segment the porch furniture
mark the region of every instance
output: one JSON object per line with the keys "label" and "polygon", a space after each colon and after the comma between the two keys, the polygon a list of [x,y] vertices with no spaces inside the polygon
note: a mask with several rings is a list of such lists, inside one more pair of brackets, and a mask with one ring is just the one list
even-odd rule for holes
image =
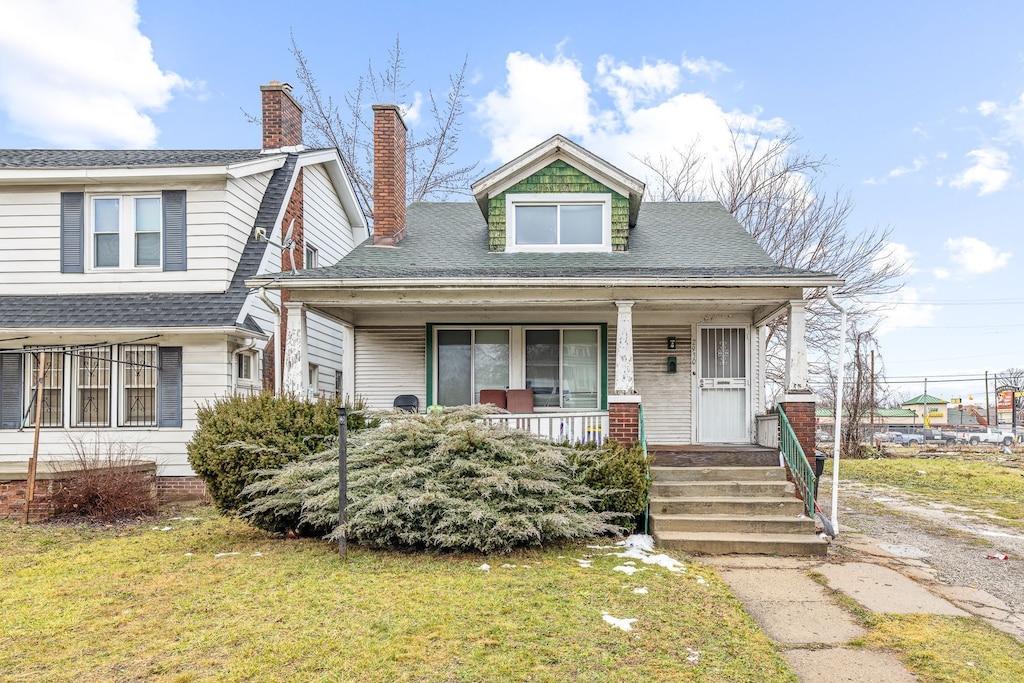
{"label": "porch furniture", "polygon": [[502,389],[481,389],[479,403],[482,404],[491,404],[502,409],[507,409],[507,403],[506,390]]}
{"label": "porch furniture", "polygon": [[506,392],[507,409],[510,413],[517,414],[534,413],[534,393],[533,389],[511,389]]}
{"label": "porch furniture", "polygon": [[417,396],[413,395],[399,395],[394,399],[393,406],[395,408],[406,412],[415,413],[419,412],[419,400]]}

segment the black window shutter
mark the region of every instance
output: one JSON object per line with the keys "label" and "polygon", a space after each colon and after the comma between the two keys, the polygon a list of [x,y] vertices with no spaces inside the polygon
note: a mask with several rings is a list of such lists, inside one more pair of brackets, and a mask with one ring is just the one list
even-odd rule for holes
{"label": "black window shutter", "polygon": [[182,427],[182,347],[159,347],[158,410],[158,427]]}
{"label": "black window shutter", "polygon": [[182,190],[168,190],[162,192],[163,218],[163,271],[186,271],[187,258],[186,251],[186,192]]}
{"label": "black window shutter", "polygon": [[22,355],[18,353],[0,353],[0,429],[17,429],[21,427],[22,417]]}
{"label": "black window shutter", "polygon": [[84,193],[78,192],[63,192],[61,196],[61,273],[84,273]]}

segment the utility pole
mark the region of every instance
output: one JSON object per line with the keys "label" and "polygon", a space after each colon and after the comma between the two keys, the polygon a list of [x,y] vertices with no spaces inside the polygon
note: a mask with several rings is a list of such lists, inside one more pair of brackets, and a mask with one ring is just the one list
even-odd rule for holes
{"label": "utility pole", "polygon": [[869,408],[870,412],[870,427],[871,439],[874,440],[875,430],[875,350],[871,349],[871,365],[870,388],[870,404]]}
{"label": "utility pole", "polygon": [[991,425],[991,418],[990,405],[989,394],[988,371],[985,371],[985,380],[986,412],[986,421],[988,425]]}
{"label": "utility pole", "polygon": [[924,390],[923,399],[924,403],[923,412],[923,426],[926,428],[930,426],[930,421],[928,417],[928,405],[927,382],[927,378],[924,378]]}

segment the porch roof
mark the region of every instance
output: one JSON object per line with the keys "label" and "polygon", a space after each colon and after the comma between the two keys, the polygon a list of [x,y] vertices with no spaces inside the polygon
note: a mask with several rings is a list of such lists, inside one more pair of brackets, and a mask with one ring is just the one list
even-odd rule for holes
{"label": "porch roof", "polygon": [[749,278],[773,285],[779,279],[811,286],[842,283],[836,275],[778,266],[719,202],[643,203],[636,227],[631,230],[628,252],[578,253],[509,253],[488,251],[488,228],[476,204],[469,202],[419,202],[407,207],[407,236],[395,247],[375,247],[368,239],[334,265],[251,280],[250,284],[286,287],[328,285],[344,279],[369,284],[374,280],[553,279],[581,280],[591,278],[642,279],[694,279],[712,281],[726,279]]}

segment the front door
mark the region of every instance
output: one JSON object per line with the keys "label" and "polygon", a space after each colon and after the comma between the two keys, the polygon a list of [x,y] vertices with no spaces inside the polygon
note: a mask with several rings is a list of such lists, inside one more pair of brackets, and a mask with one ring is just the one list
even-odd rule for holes
{"label": "front door", "polygon": [[700,331],[698,417],[698,442],[703,443],[748,443],[750,439],[748,431],[749,391],[747,333],[745,327],[702,327]]}

